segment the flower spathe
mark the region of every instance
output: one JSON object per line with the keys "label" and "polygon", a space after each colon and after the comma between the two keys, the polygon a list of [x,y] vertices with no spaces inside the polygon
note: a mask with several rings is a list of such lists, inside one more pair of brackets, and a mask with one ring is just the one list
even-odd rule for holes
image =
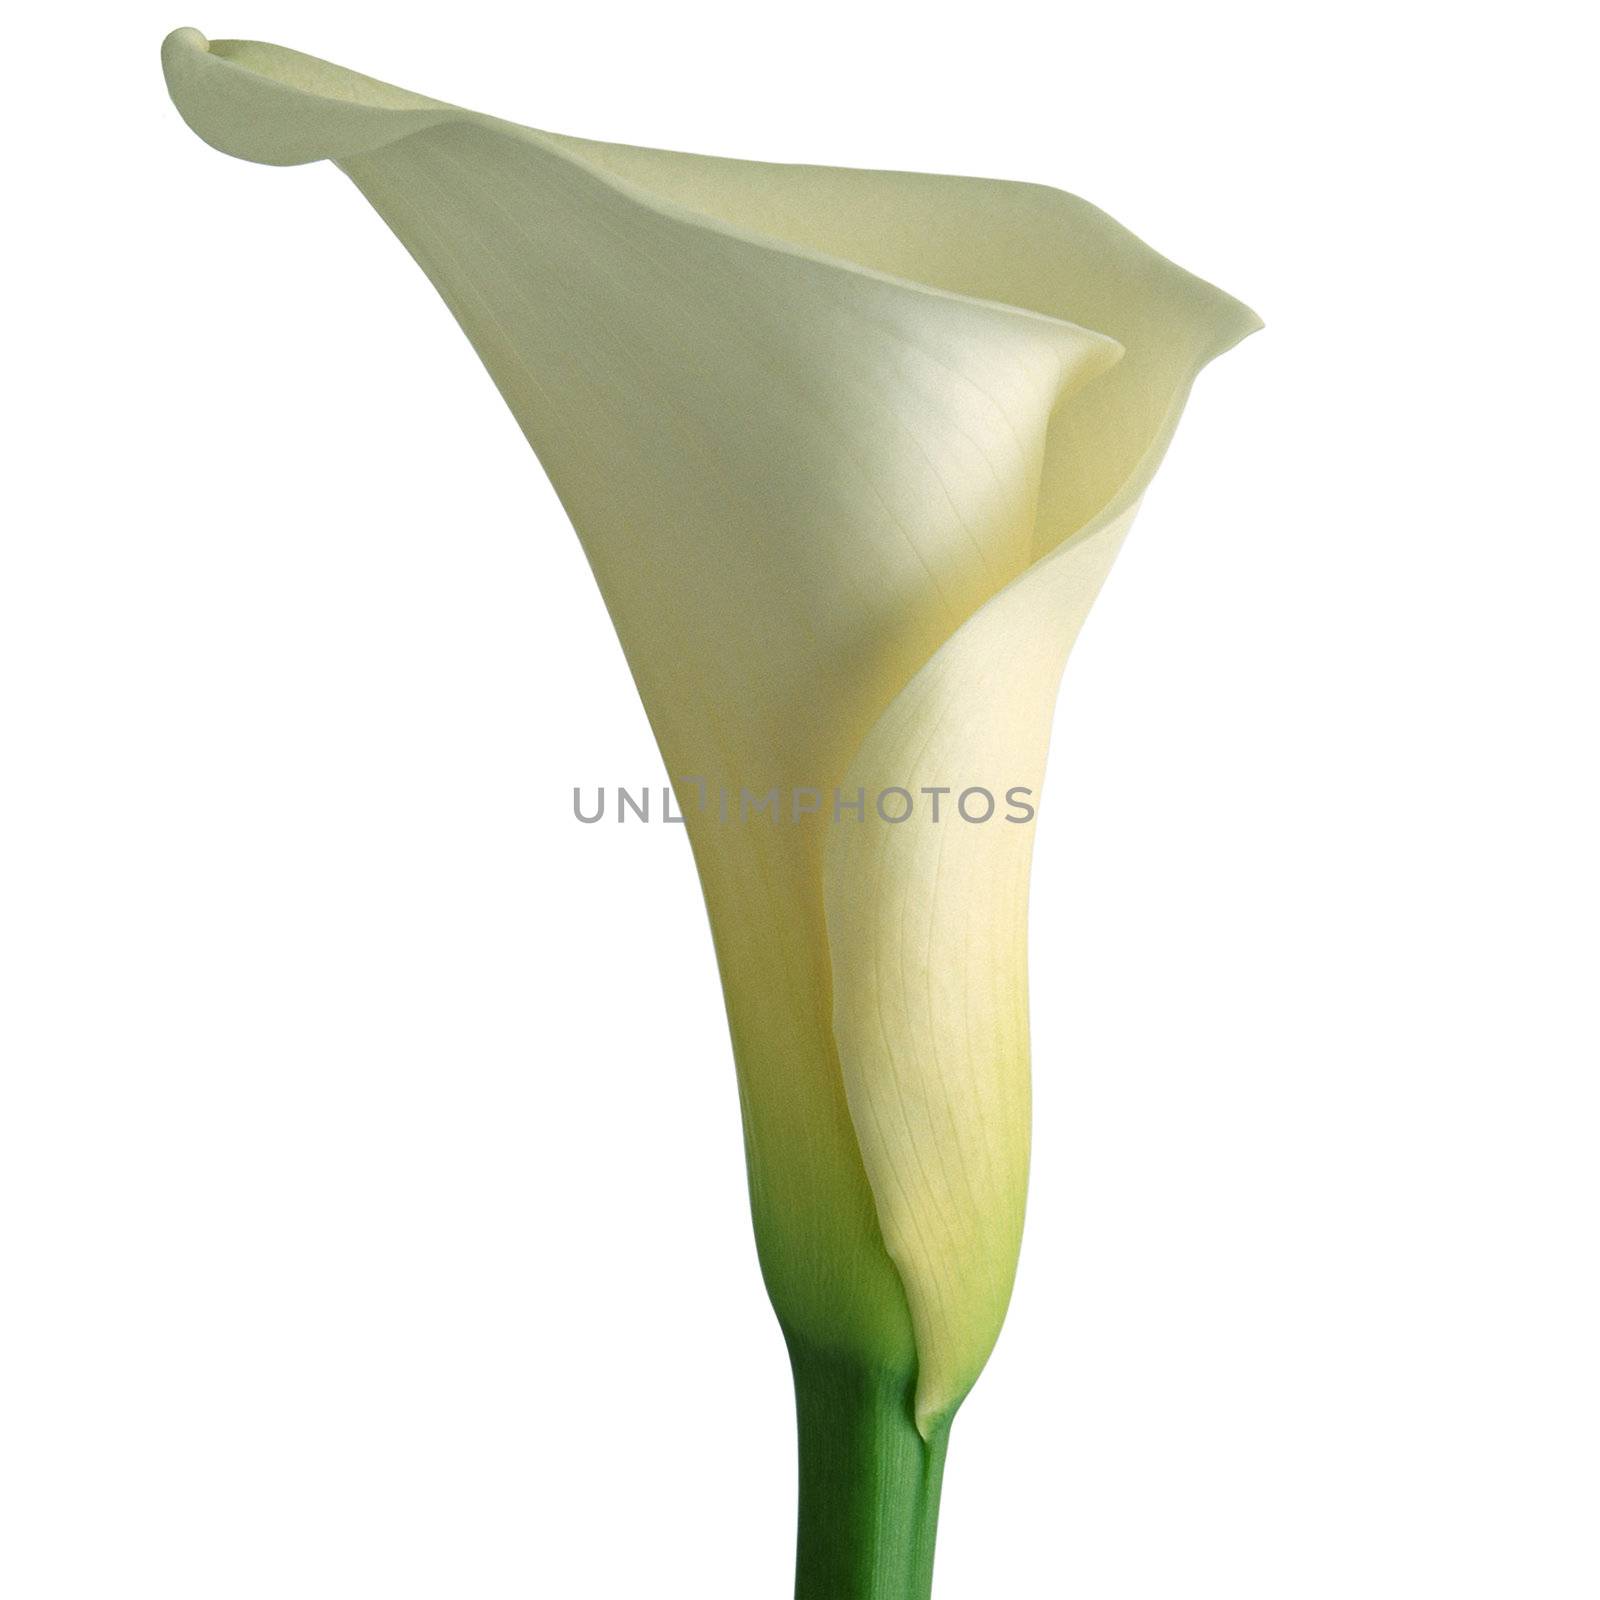
{"label": "flower spathe", "polygon": [[[756,163],[619,146],[543,133],[410,93],[288,50],[181,30],[162,49],[171,96],[197,134],[229,154],[276,165],[333,159],[377,209],[449,305],[547,470],[587,551],[670,773],[729,790],[1040,785],[1056,692],[1067,652],[1163,453],[1197,370],[1259,324],[1241,304],[1169,263],[1085,201],[1026,183]],[[1021,1231],[1029,1142],[1025,921],[1032,828],[809,817],[788,826],[725,828],[683,798],[727,997],[763,1274],[790,1343],[905,1379],[925,1438],[944,1427],[989,1356],[1010,1294]]]}

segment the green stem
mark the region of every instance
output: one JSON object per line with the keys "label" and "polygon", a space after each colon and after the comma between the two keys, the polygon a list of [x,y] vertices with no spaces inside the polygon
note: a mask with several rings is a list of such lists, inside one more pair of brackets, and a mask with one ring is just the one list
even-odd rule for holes
{"label": "green stem", "polygon": [[947,1421],[925,1442],[914,1423],[915,1377],[872,1371],[833,1353],[816,1351],[791,1340],[799,1440],[799,1507],[795,1600],[929,1600],[940,1494],[948,1437]]}

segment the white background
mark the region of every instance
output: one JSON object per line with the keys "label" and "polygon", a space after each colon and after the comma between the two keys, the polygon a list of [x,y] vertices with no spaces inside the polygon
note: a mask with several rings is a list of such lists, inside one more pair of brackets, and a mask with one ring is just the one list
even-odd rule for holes
{"label": "white background", "polygon": [[272,39],[452,101],[571,133],[738,155],[1024,177],[1076,190],[1261,311],[1269,328],[1208,372],[1067,675],[1035,869],[1036,1180],[1017,1296],[999,1351],[956,1427],[936,1584],[939,1598],[1591,1600],[1600,1589],[1596,1269],[1594,265],[1587,59],[1547,7],[921,6],[224,4],[194,15],[134,0],[9,24],[8,500],[0,596],[4,1036],[0,1591],[17,1600],[677,1595],[778,1600],[789,1586],[793,1467],[787,1374],[749,1239],[731,1066],[705,923],[682,831],[576,825],[571,785],[660,781],[651,739],[575,539],[521,437],[430,287],[336,170],[248,167],[200,145],[165,101],[156,48],[171,26]]}

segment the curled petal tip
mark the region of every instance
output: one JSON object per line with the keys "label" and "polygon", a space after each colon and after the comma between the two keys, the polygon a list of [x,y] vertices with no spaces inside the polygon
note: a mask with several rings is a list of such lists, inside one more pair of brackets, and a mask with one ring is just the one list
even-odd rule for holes
{"label": "curled petal tip", "polygon": [[1230,298],[1232,313],[1226,324],[1222,340],[1212,355],[1221,355],[1252,335],[1263,330],[1265,326],[1263,318],[1249,306]]}
{"label": "curled petal tip", "polygon": [[341,159],[368,153],[429,126],[463,115],[455,108],[283,47],[246,40],[209,40],[198,29],[183,26],[164,39],[160,57],[169,94],[186,123],[202,140],[229,155],[269,165],[297,165],[321,159]]}

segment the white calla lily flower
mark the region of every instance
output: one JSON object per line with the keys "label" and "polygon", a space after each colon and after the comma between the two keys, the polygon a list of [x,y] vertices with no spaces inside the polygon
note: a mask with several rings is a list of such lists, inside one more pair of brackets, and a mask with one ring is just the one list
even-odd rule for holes
{"label": "white calla lily flower", "polygon": [[[190,127],[221,151],[271,165],[333,160],[378,210],[450,307],[548,472],[585,546],[670,772],[695,786],[679,789],[714,931],[738,1071],[755,1223],[765,1281],[794,1355],[802,1439],[801,1595],[925,1595],[946,1430],[992,1349],[1012,1290],[1030,1157],[1026,916],[1033,827],[1003,797],[1039,794],[1056,692],[1067,655],[1204,364],[1260,325],[1244,306],[1166,261],[1089,203],[1026,183],[745,162],[606,144],[533,130],[410,93],[286,49],[179,30],[162,49],[169,90]],[[700,794],[745,797],[727,823]]]}

